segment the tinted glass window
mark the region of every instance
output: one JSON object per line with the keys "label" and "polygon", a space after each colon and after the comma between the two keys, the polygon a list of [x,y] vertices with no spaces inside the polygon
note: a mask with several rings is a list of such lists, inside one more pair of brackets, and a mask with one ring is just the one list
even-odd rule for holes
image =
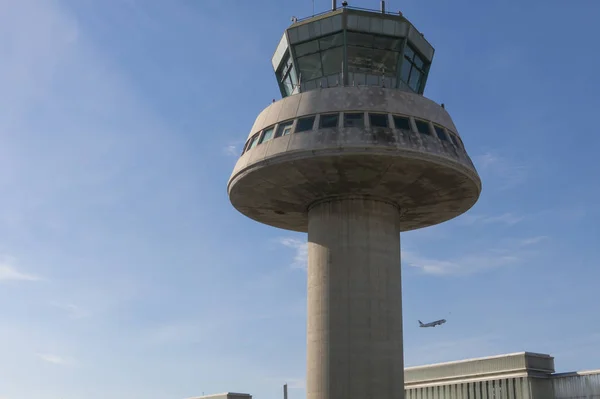
{"label": "tinted glass window", "polygon": [[317,40],[316,40],[301,44],[295,46],[296,56],[297,57],[317,52],[319,51],[319,45]]}
{"label": "tinted glass window", "polygon": [[338,114],[329,114],[327,115],[321,115],[320,120],[320,128],[334,128],[338,126]]}
{"label": "tinted glass window", "polygon": [[423,69],[424,63],[420,56],[416,54],[415,53],[414,59],[414,63],[419,69]]}
{"label": "tinted glass window", "polygon": [[409,119],[405,117],[395,116],[394,117],[394,121],[396,130],[397,129],[405,130],[409,131],[412,130]]}
{"label": "tinted glass window", "polygon": [[302,118],[298,119],[296,126],[296,132],[301,132],[305,131],[312,130],[314,122],[315,117],[314,116],[310,117]]}
{"label": "tinted glass window", "polygon": [[274,126],[270,128],[265,130],[262,136],[259,144],[265,142],[269,140],[273,137],[274,130]]}
{"label": "tinted glass window", "polygon": [[414,90],[416,92],[418,92],[420,87],[421,82],[422,74],[419,70],[413,67],[412,71],[410,76],[409,83],[410,88]]}
{"label": "tinted glass window", "polygon": [[401,78],[414,92],[420,93],[423,80],[424,80],[426,70],[426,66],[422,57],[418,54],[408,45],[406,45],[405,50],[401,74]]}
{"label": "tinted glass window", "polygon": [[419,120],[415,120],[415,122],[417,129],[419,133],[426,134],[430,135],[431,133],[429,128],[429,124],[427,122]]}
{"label": "tinted glass window", "polygon": [[434,128],[437,135],[439,139],[444,141],[448,141],[448,139],[445,132],[444,133],[444,129],[439,126],[435,125],[434,124]]}
{"label": "tinted glass window", "polygon": [[398,53],[396,52],[380,50],[373,50],[372,55],[372,67],[377,70],[380,71],[386,75],[396,76],[396,68],[398,61]]}
{"label": "tinted glass window", "polygon": [[369,114],[370,122],[371,127],[388,127],[388,119],[386,114]]}
{"label": "tinted glass window", "polygon": [[364,114],[362,113],[345,113],[344,116],[344,126],[347,127],[364,127]]}
{"label": "tinted glass window", "polygon": [[292,123],[291,121],[289,122],[285,122],[278,125],[276,137],[279,137],[287,135],[291,132]]}
{"label": "tinted glass window", "polygon": [[415,54],[411,47],[407,45],[405,48],[405,57],[406,57],[411,60],[412,60]]}
{"label": "tinted glass window", "polygon": [[298,62],[299,70],[302,76],[302,80],[311,80],[322,76],[321,57],[319,53],[314,54],[298,58]]}
{"label": "tinted glass window", "polygon": [[343,35],[342,33],[338,33],[327,37],[322,38],[319,40],[320,48],[321,50],[325,50],[332,47],[335,47],[343,45]]}
{"label": "tinted glass window", "polygon": [[453,134],[449,133],[448,134],[451,140],[457,148],[458,146],[459,148],[459,144],[456,138]]}
{"label": "tinted glass window", "polygon": [[284,97],[293,94],[295,88],[298,82],[297,81],[296,72],[294,67],[289,56],[289,52],[286,51],[285,58],[277,72],[277,77],[282,86],[285,93]]}
{"label": "tinted glass window", "polygon": [[374,36],[370,34],[354,32],[348,31],[346,35],[348,45],[356,46],[373,48],[374,44]]}
{"label": "tinted glass window", "polygon": [[259,134],[256,134],[251,138],[250,143],[248,146],[248,150],[249,150],[255,147],[258,143]]}
{"label": "tinted glass window", "polygon": [[399,38],[382,36],[374,36],[373,47],[375,48],[399,51],[400,49],[401,41]]}
{"label": "tinted glass window", "polygon": [[323,73],[325,77],[332,74],[338,73],[342,71],[343,54],[343,47],[337,47],[322,52],[321,54]]}
{"label": "tinted glass window", "polygon": [[408,82],[409,76],[410,76],[410,72],[412,65],[407,59],[403,60],[401,74],[401,78],[404,82]]}

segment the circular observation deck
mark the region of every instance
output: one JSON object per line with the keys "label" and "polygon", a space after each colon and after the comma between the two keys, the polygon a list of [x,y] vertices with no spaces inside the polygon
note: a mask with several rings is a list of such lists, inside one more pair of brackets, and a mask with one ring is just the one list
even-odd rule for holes
{"label": "circular observation deck", "polygon": [[359,196],[379,199],[397,204],[401,212],[401,231],[407,231],[437,224],[451,219],[469,210],[478,199],[481,191],[481,181],[449,115],[442,107],[421,95],[399,90],[374,87],[339,87],[311,91],[287,97],[270,105],[257,117],[241,156],[236,165],[228,183],[228,191],[231,203],[239,211],[252,219],[275,227],[302,232],[307,232],[309,207],[318,201],[330,198]]}

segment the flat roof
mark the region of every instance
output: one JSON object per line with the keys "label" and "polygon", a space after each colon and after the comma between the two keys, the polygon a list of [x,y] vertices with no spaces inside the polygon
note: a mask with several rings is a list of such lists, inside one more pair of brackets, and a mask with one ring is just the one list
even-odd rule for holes
{"label": "flat roof", "polygon": [[584,371],[568,372],[556,373],[552,375],[553,378],[557,378],[574,376],[577,375],[582,376],[600,374],[600,369],[596,369],[598,370],[588,370]]}
{"label": "flat roof", "polygon": [[517,376],[528,376],[542,378],[547,378],[554,373],[554,358],[550,355],[532,352],[519,352],[515,353],[462,360],[405,368],[405,384],[409,385],[455,383],[461,381],[484,380],[498,378],[505,378]]}
{"label": "flat roof", "polygon": [[251,395],[250,394],[242,393],[229,392],[225,392],[225,393],[212,394],[208,395],[194,397],[188,398],[186,399],[198,399],[215,397],[230,396],[247,397],[251,397]]}
{"label": "flat roof", "polygon": [[416,370],[422,368],[429,368],[435,366],[453,365],[458,364],[478,361],[482,361],[503,358],[515,356],[526,356],[533,357],[552,358],[551,355],[532,352],[514,352],[516,353],[505,354],[474,358],[464,359],[460,360],[429,364],[416,366],[406,367],[405,370]]}

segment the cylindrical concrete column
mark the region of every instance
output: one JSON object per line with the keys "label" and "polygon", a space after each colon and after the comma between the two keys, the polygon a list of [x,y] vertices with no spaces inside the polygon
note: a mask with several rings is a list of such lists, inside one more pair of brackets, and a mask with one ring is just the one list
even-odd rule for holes
{"label": "cylindrical concrete column", "polygon": [[403,353],[399,210],[395,205],[382,201],[358,198],[346,198],[323,201],[313,205],[309,211],[308,236],[307,399],[404,399],[404,370]]}

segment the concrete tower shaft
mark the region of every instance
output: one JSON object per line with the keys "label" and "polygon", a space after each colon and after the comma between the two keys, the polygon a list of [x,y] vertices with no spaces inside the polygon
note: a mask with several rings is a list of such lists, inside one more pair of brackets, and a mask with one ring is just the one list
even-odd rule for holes
{"label": "concrete tower shaft", "polygon": [[293,23],[284,35],[273,57],[273,64],[283,99],[269,105],[258,116],[228,183],[229,200],[239,212],[259,222],[284,229],[308,233],[307,395],[309,399],[358,399],[371,398],[404,399],[400,233],[441,223],[464,213],[476,203],[481,191],[481,182],[454,123],[445,108],[422,96],[434,50],[418,31],[401,15],[343,8]]}
{"label": "concrete tower shaft", "polygon": [[399,234],[400,224],[400,214],[396,204],[377,200],[352,197],[322,201],[315,204],[309,210],[308,244],[309,258],[308,266],[307,379],[307,399],[354,398],[403,398],[404,380],[402,334],[401,270],[399,266],[400,248]]}

